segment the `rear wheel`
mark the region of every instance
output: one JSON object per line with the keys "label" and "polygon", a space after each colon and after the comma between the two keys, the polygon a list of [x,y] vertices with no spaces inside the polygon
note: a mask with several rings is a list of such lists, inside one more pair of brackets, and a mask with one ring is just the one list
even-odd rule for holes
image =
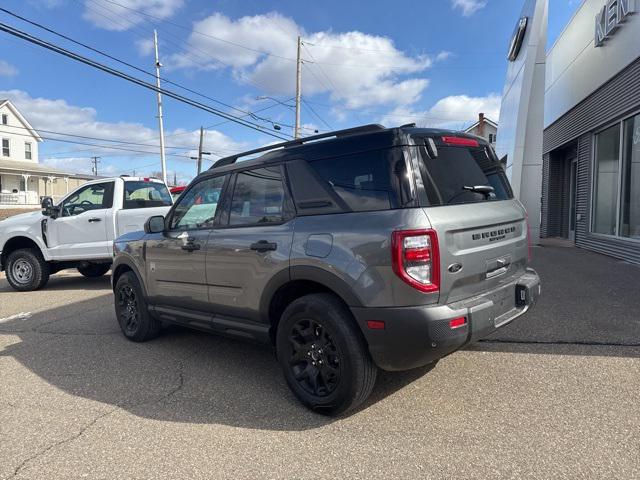
{"label": "rear wheel", "polygon": [[160,323],[148,312],[148,306],[137,278],[132,272],[126,272],[117,280],[115,291],[115,306],[116,316],[123,334],[130,340],[137,342],[143,342],[157,337],[160,331]]}
{"label": "rear wheel", "polygon": [[324,414],[337,414],[356,407],[368,397],[375,383],[377,369],[370,356],[364,340],[351,314],[343,303],[332,294],[314,294],[299,298],[288,306],[282,316],[278,328],[276,342],[278,358],[289,386],[298,399],[307,407]]}
{"label": "rear wheel", "polygon": [[44,259],[41,253],[38,249],[20,249],[10,253],[7,258],[6,271],[6,276],[9,283],[16,291],[33,291],[42,288],[48,281],[50,274],[49,264]]}
{"label": "rear wheel", "polygon": [[79,273],[86,277],[91,278],[101,277],[108,272],[111,266],[110,264],[85,263],[80,265],[77,269]]}

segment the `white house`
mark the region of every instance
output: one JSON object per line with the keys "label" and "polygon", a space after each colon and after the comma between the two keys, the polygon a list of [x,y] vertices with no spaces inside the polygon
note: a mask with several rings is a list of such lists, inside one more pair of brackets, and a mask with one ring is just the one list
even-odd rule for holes
{"label": "white house", "polygon": [[466,129],[465,128],[465,132],[484,138],[486,140],[495,148],[496,140],[497,136],[498,124],[489,118],[484,116],[484,113],[479,113],[478,117],[478,121]]}
{"label": "white house", "polygon": [[84,175],[72,174],[39,164],[39,144],[44,140],[10,101],[0,99],[0,208],[23,206],[35,206],[39,204],[42,196],[50,195],[55,198],[64,194],[92,177]]}

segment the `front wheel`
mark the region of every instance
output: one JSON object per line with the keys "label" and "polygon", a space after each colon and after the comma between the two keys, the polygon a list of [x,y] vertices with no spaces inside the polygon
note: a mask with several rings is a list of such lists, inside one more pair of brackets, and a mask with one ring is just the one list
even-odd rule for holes
{"label": "front wheel", "polygon": [[341,413],[360,405],[369,395],[375,383],[377,369],[370,356],[364,339],[347,307],[334,295],[324,293],[304,296],[294,301],[286,308],[279,323],[276,338],[277,355],[289,387],[300,401],[307,407],[320,413],[333,415]]}
{"label": "front wheel", "polygon": [[115,289],[115,311],[121,330],[127,339],[137,342],[143,342],[151,339],[157,337],[160,331],[160,323],[149,313],[147,303],[137,278],[132,272],[126,272],[118,279]]}
{"label": "front wheel", "polygon": [[88,278],[95,278],[100,277],[107,273],[112,265],[108,264],[84,263],[80,265],[77,269],[79,273]]}
{"label": "front wheel", "polygon": [[50,274],[50,269],[49,265],[44,259],[40,251],[35,249],[20,249],[12,252],[7,256],[6,272],[6,276],[9,283],[16,291],[32,291],[40,289],[48,282]]}

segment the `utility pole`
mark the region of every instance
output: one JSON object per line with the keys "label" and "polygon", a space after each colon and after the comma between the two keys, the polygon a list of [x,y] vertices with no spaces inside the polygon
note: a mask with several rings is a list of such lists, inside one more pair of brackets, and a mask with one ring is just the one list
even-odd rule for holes
{"label": "utility pole", "polygon": [[197,172],[198,176],[201,172],[202,166],[203,144],[204,128],[201,126],[200,131],[200,136],[198,154],[197,168]]}
{"label": "utility pole", "polygon": [[296,87],[295,110],[295,125],[294,138],[299,138],[300,126],[300,113],[301,91],[301,44],[302,44],[300,35],[297,39],[297,52],[296,75]]}
{"label": "utility pole", "polygon": [[102,157],[97,156],[93,156],[92,158],[91,156],[92,162],[92,171],[94,176],[97,176],[98,174],[98,163],[100,162],[100,158]]}
{"label": "utility pole", "polygon": [[160,141],[160,153],[161,159],[162,181],[166,184],[167,180],[166,165],[163,122],[162,101],[160,77],[160,69],[162,65],[159,60],[158,45],[157,33],[155,29],[154,30],[155,65],[156,71],[157,99],[158,115]]}

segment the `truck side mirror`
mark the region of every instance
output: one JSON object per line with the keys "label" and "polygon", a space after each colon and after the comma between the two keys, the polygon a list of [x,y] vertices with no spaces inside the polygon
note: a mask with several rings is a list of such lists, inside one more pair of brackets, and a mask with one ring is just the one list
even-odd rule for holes
{"label": "truck side mirror", "polygon": [[165,223],[164,216],[160,215],[156,215],[158,216],[153,216],[147,219],[144,225],[144,232],[148,234],[155,233],[160,233],[164,231]]}
{"label": "truck side mirror", "polygon": [[44,196],[41,203],[42,210],[42,214],[49,217],[56,218],[57,214],[58,214],[59,208],[54,205],[53,200],[50,196]]}

